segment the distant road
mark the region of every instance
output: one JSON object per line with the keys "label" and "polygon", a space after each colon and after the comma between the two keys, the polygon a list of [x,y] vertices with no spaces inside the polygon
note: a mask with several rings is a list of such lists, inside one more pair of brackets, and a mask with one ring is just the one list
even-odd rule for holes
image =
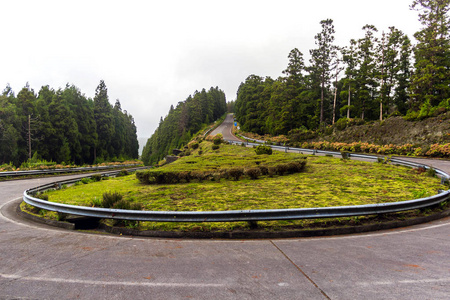
{"label": "distant road", "polygon": [[233,114],[228,114],[226,118],[222,124],[220,126],[210,133],[210,135],[214,136],[220,133],[222,134],[225,140],[229,140],[241,142],[242,140],[239,139],[232,134],[233,123],[234,121]]}

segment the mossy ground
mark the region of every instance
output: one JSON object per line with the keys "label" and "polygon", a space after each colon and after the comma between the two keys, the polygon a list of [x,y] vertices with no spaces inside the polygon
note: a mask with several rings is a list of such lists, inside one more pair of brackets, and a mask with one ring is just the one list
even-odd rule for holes
{"label": "mossy ground", "polygon": [[[438,189],[442,189],[439,179],[429,177],[410,168],[367,162],[343,160],[329,157],[308,156],[306,172],[282,176],[263,176],[258,180],[245,179],[237,181],[228,180],[196,182],[167,185],[146,185],[139,183],[135,175],[120,177],[109,180],[80,185],[48,193],[50,201],[77,205],[94,206],[105,192],[117,192],[122,194],[125,200],[142,204],[144,210],[196,211],[298,208],[355,205],[390,202],[407,200],[436,194]],[[203,142],[201,147],[188,156],[161,168],[176,170],[201,170],[237,166],[250,166],[287,161],[300,158],[301,154],[275,152],[271,155],[256,155],[253,149],[222,144],[220,149],[213,151],[210,143]],[[177,223],[127,222],[132,226],[137,226],[141,229],[154,230],[229,230],[248,227],[247,222],[223,223]],[[259,222],[260,226],[273,229],[285,226],[302,226],[325,222],[322,220],[300,220],[294,221]],[[351,221],[352,217],[341,220]]]}

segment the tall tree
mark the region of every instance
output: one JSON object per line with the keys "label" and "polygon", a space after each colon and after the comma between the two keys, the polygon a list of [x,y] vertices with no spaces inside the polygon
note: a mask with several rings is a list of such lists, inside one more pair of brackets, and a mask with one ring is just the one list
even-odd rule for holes
{"label": "tall tree", "polygon": [[315,36],[315,43],[317,47],[316,49],[310,50],[311,58],[311,72],[315,74],[315,78],[317,78],[320,86],[320,124],[324,123],[324,105],[326,88],[329,86],[329,82],[331,77],[332,61],[338,48],[333,44],[335,31],[334,29],[333,20],[329,19],[320,22],[323,30]]}
{"label": "tall tree", "polygon": [[[106,160],[113,156],[113,151],[111,145],[111,138],[114,133],[114,128],[112,112],[112,107],[109,101],[107,90],[107,88],[103,80],[101,80],[95,91],[94,104],[94,116],[96,123],[96,128],[98,140],[94,154],[94,159],[100,156],[102,160]],[[100,149],[99,153],[96,152]]]}
{"label": "tall tree", "polygon": [[375,48],[378,41],[374,33],[378,31],[376,27],[372,25],[366,25],[361,29],[365,30],[365,34],[364,38],[358,40],[358,49],[357,51],[359,68],[356,77],[356,81],[357,85],[356,94],[358,102],[360,115],[362,120],[366,117],[366,113],[369,113],[369,119],[373,119],[376,111],[378,111],[376,103],[374,101],[376,97],[377,78],[376,57]]}
{"label": "tall tree", "polygon": [[344,80],[344,87],[346,87],[348,91],[347,92],[341,92],[341,98],[345,97],[347,101],[347,105],[341,109],[346,110],[347,119],[351,118],[350,117],[352,93],[352,89],[355,90],[355,79],[357,71],[358,60],[356,51],[357,43],[354,39],[352,39],[349,46],[343,48],[342,53],[343,61],[347,66],[345,69],[345,74],[346,76]]}
{"label": "tall tree", "polygon": [[419,19],[423,27],[420,31],[416,32],[414,36],[418,42],[414,50],[415,60],[415,69],[411,80],[412,104],[412,108],[416,110],[423,104],[427,105],[436,106],[442,101],[450,98],[450,18],[448,13],[450,8],[450,0],[414,0],[410,8],[419,12]]}

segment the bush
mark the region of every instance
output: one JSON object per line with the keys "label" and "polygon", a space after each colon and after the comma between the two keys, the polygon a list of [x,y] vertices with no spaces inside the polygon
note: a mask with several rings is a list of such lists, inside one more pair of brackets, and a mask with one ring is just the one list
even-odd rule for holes
{"label": "bush", "polygon": [[342,150],[341,155],[343,160],[347,160],[350,159],[350,155],[349,152],[343,151]]}
{"label": "bush", "polygon": [[44,194],[40,193],[36,195],[36,198],[43,200],[48,201],[49,197],[48,194]]}
{"label": "bush", "polygon": [[334,125],[338,131],[342,131],[343,130],[347,127],[348,123],[348,119],[346,118],[341,118],[337,121],[336,121]]}
{"label": "bush", "polygon": [[429,169],[428,167],[426,174],[428,175],[426,176],[432,177],[436,177],[436,171],[435,169],[430,167]]}
{"label": "bush", "polygon": [[255,148],[255,150],[256,154],[259,155],[265,154],[269,155],[273,154],[271,153],[273,152],[271,147],[263,145],[261,145]]}
{"label": "bush", "polygon": [[262,175],[267,175],[269,174],[269,170],[268,167],[264,166],[258,166],[258,168],[259,168]]}
{"label": "bush", "polygon": [[122,199],[121,200],[115,203],[113,207],[114,209],[133,210],[142,210],[142,206],[138,203],[130,203],[129,201]]}
{"label": "bush", "polygon": [[212,146],[212,150],[216,150],[220,148],[220,146],[216,144],[215,144],[213,145]]}
{"label": "bush", "polygon": [[208,177],[209,173],[204,172],[200,171],[193,171],[195,172],[191,172],[191,178],[200,182],[201,182],[208,179]]}
{"label": "bush", "polygon": [[191,173],[190,171],[186,171],[178,173],[179,181],[180,181],[184,180],[187,184],[188,183],[190,182],[192,178]]}
{"label": "bush", "polygon": [[243,169],[241,168],[232,168],[227,171],[228,178],[232,178],[236,181],[240,179],[240,178],[244,173]]}
{"label": "bush", "polygon": [[120,193],[116,192],[112,193],[108,192],[105,192],[103,195],[102,203],[102,207],[107,208],[113,208],[115,203],[119,202],[123,197]]}
{"label": "bush", "polygon": [[286,172],[290,174],[298,173],[303,171],[306,165],[306,160],[302,160],[304,161],[296,161],[290,162],[286,164]]}
{"label": "bush", "polygon": [[281,176],[288,172],[288,168],[289,170],[288,164],[279,164],[275,166],[275,170],[276,174],[280,175]]}
{"label": "bush", "polygon": [[120,171],[117,175],[117,177],[128,176],[129,174],[128,170],[124,169]]}
{"label": "bush", "polygon": [[190,144],[190,148],[194,150],[199,148],[199,143],[197,142]]}
{"label": "bush", "polygon": [[97,182],[102,180],[102,175],[100,174],[95,174],[91,176],[91,180],[95,181]]}
{"label": "bush", "polygon": [[88,184],[92,182],[93,181],[89,178],[85,177],[86,178],[82,178],[81,181],[83,184]]}
{"label": "bush", "polygon": [[245,175],[249,176],[252,179],[258,179],[258,178],[261,174],[261,170],[258,168],[249,168],[244,171]]}
{"label": "bush", "polygon": [[273,177],[277,172],[277,166],[271,166],[269,167],[268,168],[268,173],[269,177]]}
{"label": "bush", "polygon": [[219,144],[223,143],[223,136],[222,134],[218,134],[214,136],[213,141],[214,145],[221,145]]}
{"label": "bush", "polygon": [[184,151],[179,154],[180,157],[189,156],[191,155],[191,151],[187,150]]}

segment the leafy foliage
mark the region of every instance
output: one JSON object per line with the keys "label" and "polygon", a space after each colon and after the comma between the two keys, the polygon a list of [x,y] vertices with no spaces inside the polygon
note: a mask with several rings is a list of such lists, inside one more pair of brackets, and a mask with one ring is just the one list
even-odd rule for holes
{"label": "leafy foliage", "polygon": [[[295,47],[288,55],[289,62],[281,77],[274,79],[251,74],[239,87],[234,109],[242,131],[259,134],[284,135],[295,132],[297,136],[302,135],[309,130],[323,132],[338,119],[383,120],[390,115],[407,115],[409,120],[423,119],[450,110],[450,18],[448,14],[450,10],[450,0],[414,0],[411,9],[418,11],[423,28],[414,35],[418,42],[414,48],[409,37],[400,30],[390,26],[386,32],[369,23],[362,27],[363,37],[351,39],[349,44],[343,47],[334,46],[334,25],[331,19],[321,21],[322,30],[315,37],[316,48],[311,50],[310,65],[305,65],[302,52]],[[345,74],[338,81],[338,74],[344,68]],[[345,127],[344,121],[340,121],[339,128]],[[413,52],[415,61],[411,62]],[[330,81],[334,75],[335,83]]]}
{"label": "leafy foliage", "polygon": [[271,155],[273,152],[271,147],[263,145],[260,145],[255,148],[255,151],[258,156],[259,155],[268,154],[266,155]]}
{"label": "leafy foliage", "polygon": [[109,104],[106,86],[102,80],[97,88],[94,100],[88,99],[80,91],[77,87],[68,85],[63,89],[54,90],[48,86],[43,86],[37,95],[27,84],[16,96],[8,85],[0,96],[0,138],[2,142],[0,146],[0,163],[11,163],[17,166],[25,162],[45,161],[59,163],[74,163],[78,165],[114,160],[138,159],[138,146],[135,123],[132,116],[120,109],[120,103],[118,99],[114,108]]}
{"label": "leafy foliage", "polygon": [[218,87],[212,88],[207,92],[204,88],[201,92],[196,91],[193,96],[189,96],[185,101],[179,102],[176,108],[171,107],[167,116],[161,119],[158,127],[153,134],[148,140],[142,154],[142,159],[146,165],[156,164],[174,149],[179,148],[188,143],[194,135],[206,125],[218,119],[226,113],[227,109],[225,94]]}

